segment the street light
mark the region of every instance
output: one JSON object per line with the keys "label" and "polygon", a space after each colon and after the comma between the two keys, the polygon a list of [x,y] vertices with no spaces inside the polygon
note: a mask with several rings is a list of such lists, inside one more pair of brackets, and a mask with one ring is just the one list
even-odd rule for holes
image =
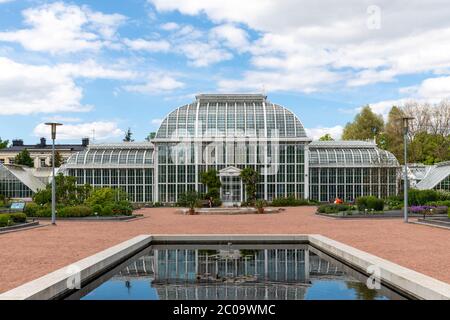
{"label": "street light", "polygon": [[408,221],[408,187],[409,181],[408,182],[407,162],[407,145],[409,126],[409,121],[413,120],[415,118],[407,116],[403,116],[402,118],[402,122],[404,134],[404,222],[407,223]]}
{"label": "street light", "polygon": [[51,126],[52,149],[52,224],[56,226],[56,198],[55,193],[56,195],[55,176],[55,146],[56,132],[56,128],[57,126],[61,126],[63,124],[53,122],[49,122],[44,124]]}

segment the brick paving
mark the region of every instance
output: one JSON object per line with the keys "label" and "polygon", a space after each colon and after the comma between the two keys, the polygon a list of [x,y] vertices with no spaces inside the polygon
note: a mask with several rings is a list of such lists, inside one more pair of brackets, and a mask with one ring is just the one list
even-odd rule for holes
{"label": "brick paving", "polygon": [[81,259],[140,234],[259,234],[321,234],[443,281],[450,284],[450,230],[420,225],[403,223],[401,219],[370,219],[339,220],[327,217],[316,216],[314,207],[289,208],[278,214],[259,215],[255,214],[225,216],[221,215],[187,216],[177,214],[173,208],[142,209],[138,212],[143,214],[144,218],[126,222],[100,222],[60,221],[57,226],[50,226],[0,235],[0,293]]}

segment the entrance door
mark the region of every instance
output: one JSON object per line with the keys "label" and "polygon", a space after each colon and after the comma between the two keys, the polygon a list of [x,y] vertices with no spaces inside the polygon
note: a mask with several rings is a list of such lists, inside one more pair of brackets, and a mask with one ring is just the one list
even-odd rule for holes
{"label": "entrance door", "polygon": [[222,179],[222,200],[225,206],[226,205],[240,204],[241,198],[241,184],[240,177],[238,176],[223,176]]}

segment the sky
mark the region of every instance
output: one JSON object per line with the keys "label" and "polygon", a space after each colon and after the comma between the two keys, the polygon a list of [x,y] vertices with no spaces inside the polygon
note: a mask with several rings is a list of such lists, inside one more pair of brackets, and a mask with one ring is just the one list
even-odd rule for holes
{"label": "sky", "polygon": [[53,1],[31,0],[0,0],[0,138],[9,140],[21,138],[27,143],[36,143],[41,136],[50,136],[46,121],[57,121],[65,124],[58,128],[58,143],[78,142],[82,137],[89,137],[98,143],[120,141],[129,127],[136,141],[143,141],[149,132],[156,131],[163,118],[175,108],[193,101],[197,93],[265,93],[270,101],[285,106],[296,114],[307,129],[309,136],[315,139],[328,132],[338,140],[346,123],[352,120],[361,107],[369,104],[376,113],[386,116],[392,105],[401,105],[410,100],[435,103],[450,96],[450,7],[447,0],[370,0],[322,1],[284,0],[129,0]]}

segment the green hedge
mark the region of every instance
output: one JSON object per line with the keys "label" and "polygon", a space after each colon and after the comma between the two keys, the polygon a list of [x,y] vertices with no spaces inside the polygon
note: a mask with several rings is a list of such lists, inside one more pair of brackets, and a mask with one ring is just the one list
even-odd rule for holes
{"label": "green hedge", "polygon": [[8,214],[0,214],[0,227],[5,227],[13,224],[12,220],[11,219]]}
{"label": "green hedge", "polygon": [[43,207],[35,203],[28,203],[25,205],[24,212],[27,216],[34,217],[36,216],[36,212]]}
{"label": "green hedge", "polygon": [[382,199],[377,198],[373,196],[365,196],[363,197],[358,197],[356,200],[356,204],[359,211],[371,210],[378,211],[383,211],[384,207],[384,200]]}
{"label": "green hedge", "polygon": [[324,213],[326,214],[342,212],[346,211],[350,211],[354,210],[354,206],[343,204],[325,204],[319,206],[317,211],[320,213]]}
{"label": "green hedge", "polygon": [[94,213],[93,212],[91,208],[87,206],[80,205],[78,206],[74,206],[64,207],[58,210],[57,212],[57,216],[60,217],[85,217],[90,216]]}
{"label": "green hedge", "polygon": [[272,206],[284,207],[293,206],[301,206],[308,205],[310,204],[308,200],[302,199],[296,199],[295,197],[291,196],[287,197],[285,197],[273,199],[271,203]]}
{"label": "green hedge", "polygon": [[3,227],[11,225],[18,223],[22,223],[26,222],[27,218],[27,216],[23,213],[12,213],[10,214],[0,214],[0,227]]}

